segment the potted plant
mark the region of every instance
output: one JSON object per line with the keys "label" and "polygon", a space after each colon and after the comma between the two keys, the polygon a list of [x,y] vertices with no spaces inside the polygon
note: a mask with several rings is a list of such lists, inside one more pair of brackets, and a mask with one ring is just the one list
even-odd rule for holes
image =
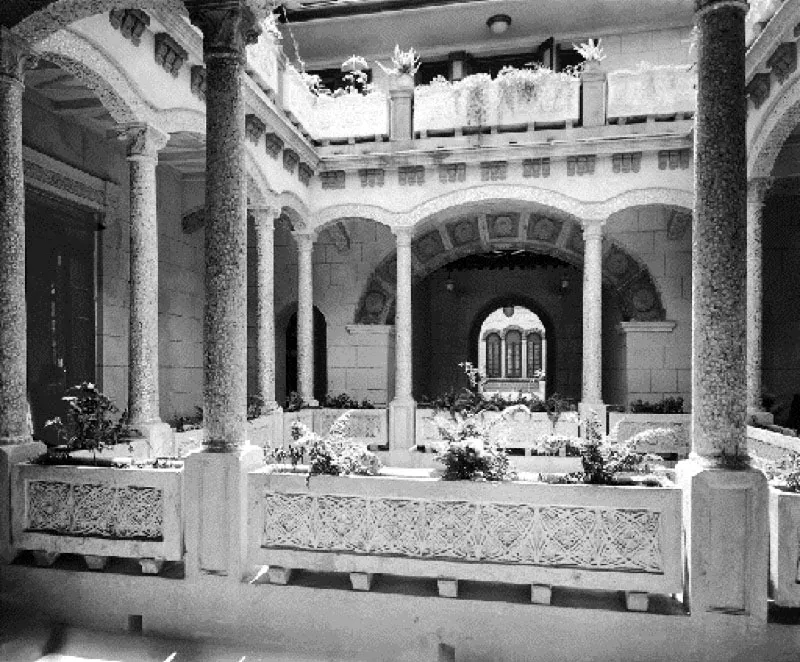
{"label": "potted plant", "polygon": [[413,89],[414,85],[414,76],[418,70],[420,65],[420,60],[414,49],[410,48],[406,51],[402,51],[398,45],[396,45],[391,59],[392,67],[387,67],[379,62],[375,62],[385,73],[389,75],[393,89]]}
{"label": "potted plant", "polygon": [[583,71],[596,71],[600,69],[602,60],[606,58],[602,45],[602,39],[598,39],[596,43],[592,38],[587,41],[578,45],[573,43],[573,49],[579,53],[584,58],[583,67]]}

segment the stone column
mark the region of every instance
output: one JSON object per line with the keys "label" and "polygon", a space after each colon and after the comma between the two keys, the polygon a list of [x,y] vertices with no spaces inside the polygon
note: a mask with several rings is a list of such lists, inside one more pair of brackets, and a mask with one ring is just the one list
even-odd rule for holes
{"label": "stone column", "polygon": [[186,514],[187,578],[224,578],[237,582],[241,580],[245,551],[243,518],[246,511],[246,472],[260,460],[261,450],[245,445],[246,391],[246,240],[247,236],[245,166],[245,98],[243,82],[246,44],[255,43],[260,29],[256,18],[246,2],[239,0],[185,0],[190,20],[202,30],[206,76],[206,175],[204,373],[205,452],[192,454],[187,458],[185,476],[188,508]]}
{"label": "stone column", "polygon": [[747,289],[747,413],[748,419],[754,418],[762,423],[772,423],[773,419],[771,413],[763,411],[762,396],[763,325],[763,260],[762,227],[764,202],[771,183],[770,178],[757,178],[748,182],[747,211],[747,271],[746,275]]}
{"label": "stone column", "polygon": [[602,414],[598,409],[604,410],[602,396],[602,242],[603,222],[599,221],[583,222],[584,252],[583,290],[582,393],[582,405],[584,409],[595,409],[602,420]]}
{"label": "stone column", "polygon": [[12,465],[44,452],[44,445],[32,441],[28,418],[27,393],[27,330],[25,288],[25,213],[22,144],[22,102],[25,70],[35,64],[36,59],[25,43],[0,26],[0,562],[13,560],[14,551],[10,544],[10,477]]}
{"label": "stone column", "polygon": [[250,207],[254,220],[256,252],[257,259],[256,270],[256,394],[262,402],[259,419],[251,422],[249,432],[251,441],[263,446],[273,446],[280,443],[282,431],[282,411],[275,399],[275,323],[274,300],[274,222],[279,213],[278,209],[267,207]]}
{"label": "stone column", "polygon": [[764,624],[767,610],[767,488],[763,473],[748,468],[744,455],[746,396],[745,332],[746,326],[746,121],[744,20],[748,5],[744,0],[695,0],[695,18],[698,31],[698,78],[695,135],[695,194],[692,263],[692,453],[689,460],[677,464],[684,497],[684,525],[687,536],[687,584],[685,593],[694,619],[748,617],[755,623]]}
{"label": "stone column", "polygon": [[416,405],[412,395],[412,282],[411,241],[413,233],[413,227],[398,227],[393,230],[397,239],[397,257],[396,261],[397,281],[395,320],[395,348],[396,356],[395,391],[394,398],[390,404],[390,449],[408,448],[415,445]]}
{"label": "stone column", "polygon": [[165,448],[171,437],[170,428],[161,422],[159,411],[158,298],[158,241],[156,183],[156,167],[159,151],[167,144],[168,136],[155,128],[145,125],[131,125],[120,130],[120,137],[126,141],[130,183],[130,292],[128,413],[130,425],[149,440],[155,455],[162,455],[170,449]]}
{"label": "stone column", "polygon": [[313,248],[315,238],[313,234],[295,234],[298,248],[298,302],[297,325],[297,379],[298,393],[306,405],[314,407],[319,404],[314,398],[314,345],[313,322],[314,318],[313,309]]}

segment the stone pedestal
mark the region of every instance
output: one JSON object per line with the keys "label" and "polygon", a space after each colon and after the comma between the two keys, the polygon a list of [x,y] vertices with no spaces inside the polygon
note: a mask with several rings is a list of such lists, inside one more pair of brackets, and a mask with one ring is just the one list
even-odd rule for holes
{"label": "stone pedestal", "polygon": [[393,450],[401,450],[409,448],[416,444],[416,404],[414,400],[410,398],[405,400],[394,399],[389,405],[389,448]]}
{"label": "stone pedestal", "polygon": [[414,91],[414,85],[413,76],[404,75],[395,77],[389,90],[390,100],[390,140],[394,141],[403,140],[410,140],[412,136],[412,103]]}
{"label": "stone pedestal", "polygon": [[603,126],[606,122],[606,73],[599,68],[596,63],[589,63],[594,66],[589,66],[581,73],[582,91],[582,123],[583,127]]}
{"label": "stone pedestal", "polygon": [[583,223],[584,250],[583,299],[582,400],[582,405],[596,408],[603,405],[602,394],[602,241],[603,221],[587,221]]}
{"label": "stone pedestal", "polygon": [[768,488],[763,472],[751,469],[737,471],[709,468],[697,459],[690,459],[677,464],[678,484],[683,488],[684,522],[687,544],[687,568],[684,597],[694,618],[711,613],[750,617],[757,622],[765,622],[767,615],[767,588],[769,531],[767,514],[768,502]]}
{"label": "stone pedestal", "polygon": [[242,446],[234,451],[225,453],[199,451],[191,454],[185,459],[184,479],[185,483],[186,549],[186,577],[190,580],[211,576],[222,577],[238,583],[247,572],[244,564],[246,552],[247,512],[247,473],[263,464],[263,450],[254,446]]}
{"label": "stone pedestal", "polygon": [[11,536],[11,473],[14,465],[28,461],[41,455],[46,452],[46,446],[39,442],[28,441],[24,443],[12,445],[0,446],[0,563],[10,563],[16,554]]}

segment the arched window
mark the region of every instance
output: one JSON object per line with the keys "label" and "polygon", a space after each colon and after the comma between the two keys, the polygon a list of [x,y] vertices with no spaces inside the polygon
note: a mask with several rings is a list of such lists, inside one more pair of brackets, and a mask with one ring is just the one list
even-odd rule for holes
{"label": "arched window", "polygon": [[511,378],[522,378],[522,337],[520,332],[516,330],[511,330],[506,335],[506,377]]}
{"label": "arched window", "polygon": [[536,372],[542,370],[542,336],[538,333],[534,332],[527,335],[527,362],[526,373],[528,378],[533,378]]}
{"label": "arched window", "polygon": [[491,333],[486,338],[486,373],[488,378],[497,378],[501,377],[501,341],[500,336],[496,333]]}

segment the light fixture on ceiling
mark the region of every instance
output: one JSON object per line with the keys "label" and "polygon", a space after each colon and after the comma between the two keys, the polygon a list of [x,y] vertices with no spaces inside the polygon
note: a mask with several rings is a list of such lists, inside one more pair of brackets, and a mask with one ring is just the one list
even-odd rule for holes
{"label": "light fixture on ceiling", "polygon": [[490,17],[487,21],[487,25],[494,35],[499,35],[505,33],[511,25],[511,17],[505,14],[497,14]]}
{"label": "light fixture on ceiling", "polygon": [[455,289],[455,283],[450,272],[448,272],[448,276],[445,282],[445,286],[446,290],[447,291],[452,293]]}

